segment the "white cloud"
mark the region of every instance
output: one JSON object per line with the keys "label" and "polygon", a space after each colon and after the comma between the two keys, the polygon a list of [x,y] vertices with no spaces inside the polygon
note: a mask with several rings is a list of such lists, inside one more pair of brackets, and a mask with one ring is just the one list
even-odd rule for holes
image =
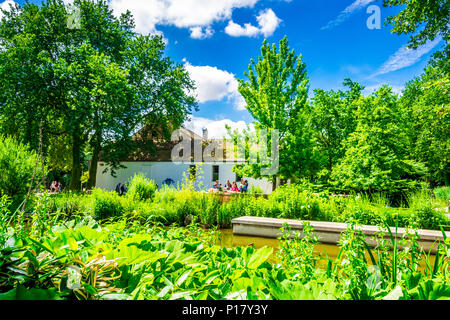
{"label": "white cloud", "polygon": [[203,39],[211,37],[214,33],[214,30],[210,27],[203,28],[199,26],[195,26],[197,27],[191,27],[190,30],[191,34],[191,38],[196,39]]}
{"label": "white cloud", "polygon": [[[133,14],[136,24],[136,31],[144,34],[151,33],[157,33],[156,25],[173,25],[180,28],[187,28],[206,27],[211,26],[214,22],[227,20],[231,19],[232,11],[236,8],[251,8],[260,0],[157,0],[110,0],[110,6],[118,16],[128,10]],[[191,35],[199,36],[198,29],[194,29],[194,33],[191,29]]]}
{"label": "white cloud", "polygon": [[244,24],[244,27],[231,21],[230,20],[225,30],[226,33],[231,36],[236,37],[242,36],[253,37],[257,36],[261,34],[267,37],[272,35],[279,25],[282,20],[277,17],[271,8],[261,11],[257,17],[257,20],[259,28],[254,26],[249,23]]}
{"label": "white cloud", "polygon": [[243,25],[245,26],[244,27],[231,21],[229,21],[229,22],[226,28],[225,27],[225,32],[229,35],[234,37],[245,36],[251,37],[256,36],[259,34],[259,29],[248,23]]}
{"label": "white cloud", "polygon": [[321,28],[322,30],[329,29],[333,28],[347,20],[352,14],[362,9],[368,5],[369,4],[376,1],[377,0],[356,0],[349,6],[342,11],[336,19],[329,21],[327,25]]}
{"label": "white cloud", "polygon": [[236,109],[241,110],[245,110],[245,101],[239,93],[238,90],[238,83],[233,73],[218,69],[217,67],[205,66],[194,66],[184,60],[185,62],[185,67],[193,81],[195,81],[197,87],[196,92],[197,98],[200,103],[204,103],[210,101],[220,101],[225,98],[233,103]]}
{"label": "white cloud", "polygon": [[[371,85],[364,88],[363,94],[366,95],[366,96],[371,94],[378,90],[383,84],[377,84],[375,85]],[[400,86],[393,85],[389,85],[391,88],[393,93],[400,95],[402,95],[405,88],[405,86],[399,85]]]}
{"label": "white cloud", "polygon": [[385,62],[376,73],[371,76],[372,77],[388,73],[411,66],[412,65],[419,61],[422,56],[428,53],[435,47],[439,44],[442,38],[438,38],[433,41],[428,42],[424,45],[416,49],[409,49],[405,46],[402,47]]}
{"label": "white cloud", "polygon": [[229,119],[215,120],[199,117],[191,116],[189,120],[185,122],[184,127],[192,131],[198,135],[202,137],[203,128],[208,128],[208,137],[211,139],[218,139],[227,138],[228,136],[225,126],[226,125],[230,126],[233,130],[237,129],[241,131],[247,129],[247,125],[249,125],[250,129],[254,130],[254,124],[249,124],[243,121],[239,121],[235,122]]}
{"label": "white cloud", "polygon": [[[17,3],[11,0],[7,0],[1,3],[0,4],[0,9],[2,9],[6,11],[8,11],[10,10],[10,6],[15,6],[16,4]],[[3,16],[3,12],[0,10],[0,20]]]}

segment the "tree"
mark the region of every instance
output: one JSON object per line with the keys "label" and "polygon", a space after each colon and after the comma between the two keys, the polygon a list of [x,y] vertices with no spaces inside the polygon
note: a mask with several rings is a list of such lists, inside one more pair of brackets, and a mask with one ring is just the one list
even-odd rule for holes
{"label": "tree", "polygon": [[[50,146],[53,136],[66,136],[70,138],[71,148],[71,174],[70,189],[79,190],[81,186],[82,163],[85,162],[83,149],[87,145],[92,149],[89,182],[89,187],[95,185],[96,168],[101,150],[106,150],[104,160],[113,168],[117,167],[120,159],[132,150],[131,133],[139,127],[148,124],[159,127],[169,123],[179,125],[196,105],[190,93],[194,88],[186,70],[163,56],[164,44],[161,37],[142,36],[133,32],[134,22],[129,12],[118,18],[114,16],[106,1],[75,0],[74,5],[80,9],[80,24],[75,28],[68,28],[69,17],[63,0],[49,0],[38,6],[28,3],[21,7],[17,6],[8,12],[0,24],[0,37],[3,48],[0,52],[0,77],[3,89],[0,94],[1,130],[9,133],[18,128],[17,137],[33,146],[33,132],[39,123],[44,123],[45,150],[56,150]],[[160,124],[151,121],[164,118]]]}
{"label": "tree", "polygon": [[450,48],[448,43],[449,39],[450,17],[450,3],[446,0],[418,0],[414,1],[402,0],[383,0],[384,6],[389,7],[405,5],[401,11],[395,16],[388,17],[386,23],[391,24],[392,28],[391,32],[399,35],[404,34],[412,34],[409,43],[409,48],[416,49],[430,40],[434,40],[438,37],[442,37],[446,43],[445,48],[434,55],[434,64],[440,65],[444,69],[446,73],[450,72],[449,56]]}
{"label": "tree", "polygon": [[442,38],[445,42],[445,47],[434,54],[432,59],[424,74],[408,83],[401,101],[403,111],[407,116],[409,134],[411,146],[411,152],[417,161],[425,163],[429,170],[427,177],[432,185],[449,184],[449,143],[448,138],[449,124],[448,107],[449,103],[448,94],[450,67],[450,52],[449,39],[450,17],[450,2],[446,0],[422,0],[412,1],[384,0],[384,6],[394,6],[405,5],[399,14],[387,18],[387,23],[392,24],[392,32],[398,34],[411,34],[408,44],[410,48],[416,49],[428,41]]}
{"label": "tree", "polygon": [[[283,37],[277,49],[276,44],[269,45],[265,39],[261,48],[261,55],[256,63],[252,58],[249,67],[249,71],[244,73],[249,80],[238,79],[239,85],[239,91],[246,101],[246,107],[255,120],[255,128],[259,131],[264,129],[268,131],[269,142],[275,130],[279,131],[279,172],[270,177],[274,178],[278,177],[285,179],[311,175],[314,170],[314,152],[312,147],[311,134],[308,115],[309,107],[307,102],[309,83],[306,71],[306,66],[301,57],[296,55],[295,51],[289,48],[287,37]],[[268,167],[260,163],[234,168],[242,175],[257,177],[261,176],[261,168]]]}
{"label": "tree", "polygon": [[342,144],[355,129],[357,124],[356,119],[357,102],[361,96],[361,92],[365,88],[349,79],[345,79],[344,85],[350,89],[347,91],[340,90],[336,91],[331,90],[327,91],[320,89],[316,89],[312,105],[311,119],[314,132],[314,138],[318,145],[318,149],[324,156],[326,169],[320,174],[326,178],[332,173],[334,167],[344,155],[345,151]]}
{"label": "tree", "polygon": [[411,190],[415,185],[414,180],[419,180],[426,172],[425,166],[414,161],[409,153],[409,146],[407,133],[405,126],[404,116],[397,100],[397,96],[392,93],[391,88],[385,85],[368,97],[359,99],[358,103],[358,109],[356,114],[358,123],[355,132],[351,133],[344,143],[345,155],[341,162],[336,167],[331,176],[334,187],[339,191],[347,192],[351,190],[357,192],[385,192],[392,195]]}
{"label": "tree", "polygon": [[400,102],[407,119],[408,136],[410,136],[411,152],[415,159],[426,164],[429,170],[427,178],[433,186],[444,185],[450,184],[450,143],[448,134],[450,131],[450,95],[449,91],[450,79],[449,75],[437,67],[430,66],[426,70],[424,74],[408,83]]}

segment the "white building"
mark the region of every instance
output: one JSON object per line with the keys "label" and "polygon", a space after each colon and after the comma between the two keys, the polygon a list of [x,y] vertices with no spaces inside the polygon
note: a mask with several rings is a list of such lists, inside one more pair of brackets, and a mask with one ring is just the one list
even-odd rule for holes
{"label": "white building", "polygon": [[[131,177],[140,172],[150,179],[154,180],[157,185],[161,187],[165,183],[169,181],[173,182],[173,185],[181,187],[191,172],[195,172],[196,181],[195,186],[197,190],[207,190],[211,188],[218,179],[223,187],[229,180],[231,183],[235,181],[239,184],[240,178],[232,170],[237,163],[243,163],[242,161],[230,162],[197,162],[193,161],[189,162],[179,163],[171,161],[170,153],[173,146],[171,142],[157,148],[156,156],[140,153],[120,163],[127,168],[117,170],[114,178],[109,172],[103,173],[105,166],[104,162],[99,161],[97,172],[96,187],[106,190],[114,190],[118,183],[127,183]],[[256,186],[262,189],[265,194],[270,194],[272,191],[272,182],[266,179],[255,179],[243,177],[249,184],[249,188]],[[213,140],[208,140],[206,131],[203,138],[186,129],[182,129],[184,133],[192,137],[193,141],[210,142]]]}

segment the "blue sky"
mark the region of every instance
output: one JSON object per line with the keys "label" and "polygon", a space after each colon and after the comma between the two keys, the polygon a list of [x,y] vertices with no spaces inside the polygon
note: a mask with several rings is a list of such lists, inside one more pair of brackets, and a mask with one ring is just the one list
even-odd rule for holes
{"label": "blue sky", "polygon": [[[194,113],[192,121],[185,126],[200,134],[202,127],[207,127],[211,135],[218,136],[224,134],[224,123],[240,128],[254,120],[244,108],[245,104],[238,92],[236,78],[243,78],[251,59],[257,59],[264,39],[275,44],[286,35],[292,48],[299,54],[303,54],[311,84],[310,97],[315,88],[341,90],[343,80],[348,77],[366,86],[368,94],[384,83],[391,85],[395,91],[400,92],[406,82],[421,74],[430,56],[443,45],[437,40],[416,51],[404,49],[409,37],[390,34],[390,26],[383,25],[386,17],[398,13],[401,8],[383,8],[381,0],[320,0],[316,1],[298,0],[110,0],[110,5],[116,14],[130,10],[136,18],[137,31],[145,34],[152,33],[162,34],[167,42],[167,55],[177,62],[185,65],[198,87],[199,111]],[[374,11],[367,12],[368,7],[377,5],[381,14],[381,29],[368,29],[367,21]]]}

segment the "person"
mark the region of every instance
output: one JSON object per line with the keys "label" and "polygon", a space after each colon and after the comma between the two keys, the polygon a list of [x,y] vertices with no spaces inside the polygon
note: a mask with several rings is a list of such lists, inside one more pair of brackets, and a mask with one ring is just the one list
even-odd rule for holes
{"label": "person", "polygon": [[242,192],[243,192],[244,187],[245,183],[244,179],[242,178],[241,178],[239,187],[239,191]]}
{"label": "person", "polygon": [[175,181],[170,178],[167,178],[167,179],[163,181],[162,185],[164,186],[165,185],[170,186],[174,185]]}
{"label": "person", "polygon": [[125,184],[122,184],[121,189],[121,195],[124,195],[122,196],[126,195],[127,191],[127,188]]}
{"label": "person", "polygon": [[240,192],[246,193],[248,189],[248,182],[246,179],[242,188],[242,191]]}
{"label": "person", "polygon": [[230,181],[228,180],[227,179],[226,186],[226,190],[229,191],[232,189],[232,185]]}
{"label": "person", "polygon": [[234,192],[239,192],[239,190],[236,182],[233,182],[233,183],[231,191]]}
{"label": "person", "polygon": [[121,183],[118,183],[118,184],[115,189],[115,190],[118,194],[120,197],[122,193],[122,190],[121,192],[122,187]]}
{"label": "person", "polygon": [[62,184],[59,182],[57,182],[57,193],[61,193],[62,191]]}
{"label": "person", "polygon": [[53,193],[57,193],[58,183],[59,182],[55,181],[53,182],[52,191]]}
{"label": "person", "polygon": [[55,187],[55,181],[52,181],[50,188],[50,192],[53,193],[54,193]]}

